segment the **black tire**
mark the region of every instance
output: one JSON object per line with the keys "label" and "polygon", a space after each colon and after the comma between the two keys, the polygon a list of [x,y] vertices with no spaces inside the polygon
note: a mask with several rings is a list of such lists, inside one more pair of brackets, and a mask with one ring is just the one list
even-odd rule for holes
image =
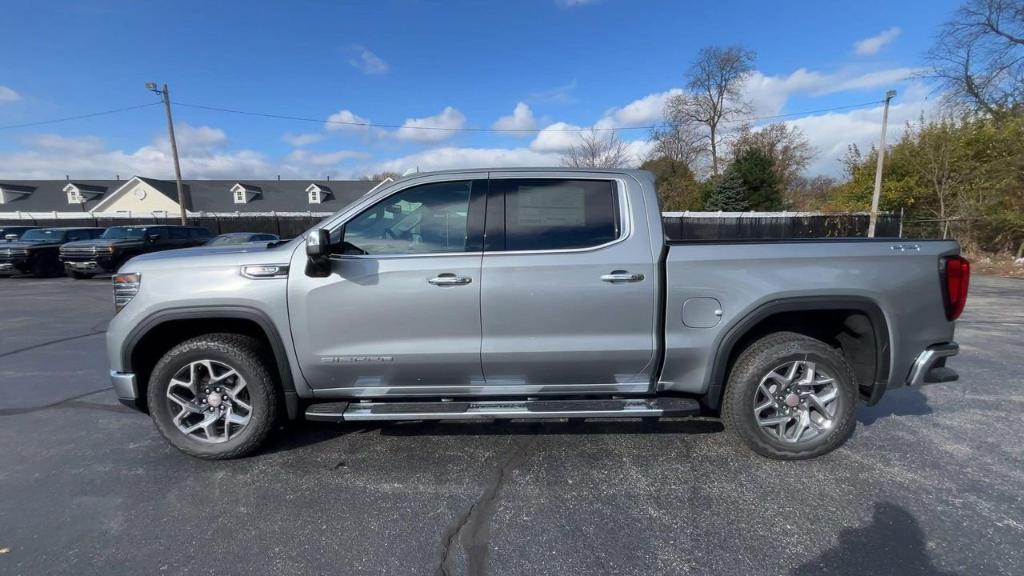
{"label": "black tire", "polygon": [[[851,436],[856,424],[855,414],[858,395],[855,377],[852,368],[841,353],[822,341],[793,332],[777,332],[763,337],[754,342],[741,353],[731,368],[725,393],[721,417],[724,425],[756,453],[772,459],[795,460],[812,458],[828,453],[841,445]],[[761,380],[778,367],[794,360],[811,361],[833,378],[837,388],[836,405],[832,428],[805,441],[785,442],[758,425],[753,408]]]}
{"label": "black tire", "polygon": [[92,278],[95,274],[78,272],[74,271],[70,271],[69,274],[72,278],[77,280],[88,279]]}
{"label": "black tire", "polygon": [[36,278],[44,278],[52,275],[52,268],[45,261],[38,259],[32,264],[30,271],[30,275]]}
{"label": "black tire", "polygon": [[[244,335],[225,333],[212,333],[193,338],[175,346],[161,358],[155,367],[149,380],[147,398],[149,411],[161,435],[182,452],[199,458],[217,460],[244,457],[257,451],[265,442],[277,424],[282,412],[282,394],[267,364],[263,359],[268,353],[257,339]],[[188,436],[175,426],[166,392],[172,378],[179,370],[198,360],[213,360],[229,366],[245,379],[251,408],[250,419],[235,437],[220,443],[207,443]]]}

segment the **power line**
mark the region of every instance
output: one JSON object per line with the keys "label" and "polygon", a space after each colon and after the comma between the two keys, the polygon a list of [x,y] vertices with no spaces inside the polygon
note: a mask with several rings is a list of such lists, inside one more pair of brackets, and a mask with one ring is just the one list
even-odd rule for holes
{"label": "power line", "polygon": [[159,105],[162,102],[152,102],[150,103],[86,114],[61,118],[26,123],[5,125],[0,126],[0,130],[29,127],[42,125],[53,124],[113,114],[143,108]]}
{"label": "power line", "polygon": [[[344,121],[240,110],[213,106],[177,102],[175,105],[204,110],[275,119],[309,122],[320,124],[341,125],[362,128],[373,128],[427,130],[451,132],[517,133],[562,132],[618,131],[633,130],[649,130],[669,126],[665,123],[645,125],[598,128],[594,127],[580,128],[546,128],[512,129],[461,127],[411,126],[401,124],[392,124]],[[763,116],[754,116],[736,119],[730,122],[754,122],[798,116],[802,116],[827,112],[860,108],[881,103],[883,101],[870,101],[862,103],[805,111]]]}

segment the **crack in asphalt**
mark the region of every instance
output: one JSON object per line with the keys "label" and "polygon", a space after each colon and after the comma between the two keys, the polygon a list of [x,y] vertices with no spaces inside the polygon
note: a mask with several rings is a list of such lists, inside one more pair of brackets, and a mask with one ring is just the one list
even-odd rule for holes
{"label": "crack in asphalt", "polygon": [[105,333],[105,330],[100,330],[78,335],[61,338],[48,341],[25,347],[1,353],[0,354],[0,358],[7,357],[16,354],[52,345],[97,335]]}
{"label": "crack in asphalt", "polygon": [[440,576],[450,576],[454,573],[456,565],[456,550],[457,542],[461,544],[465,554],[467,576],[485,575],[489,548],[490,524],[496,509],[497,499],[501,489],[512,472],[527,456],[528,448],[532,447],[533,442],[520,444],[516,443],[514,451],[497,470],[495,476],[477,500],[445,531],[443,541],[445,545],[436,574]]}
{"label": "crack in asphalt", "polygon": [[80,394],[45,405],[25,408],[14,408],[0,409],[0,416],[9,416],[26,414],[69,405],[80,407],[108,410],[112,408],[121,408],[117,406],[104,405],[86,402],[76,402],[82,398],[113,389],[110,386],[103,388]]}

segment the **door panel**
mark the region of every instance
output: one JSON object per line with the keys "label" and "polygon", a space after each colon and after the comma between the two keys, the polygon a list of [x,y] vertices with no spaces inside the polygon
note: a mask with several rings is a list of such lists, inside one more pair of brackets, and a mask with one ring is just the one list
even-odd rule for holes
{"label": "door panel", "polygon": [[[481,254],[415,257],[365,257],[343,256],[331,260],[331,275],[325,278],[299,277],[290,302],[294,341],[304,375],[313,389],[456,385],[480,385],[484,381],[480,364],[480,320],[479,307]],[[444,274],[471,279],[470,283],[438,286],[427,282]]]}
{"label": "door panel", "polygon": [[325,278],[305,275],[306,257],[302,250],[295,253],[289,278],[289,310],[296,353],[304,376],[311,387],[337,395],[428,394],[431,387],[483,386],[483,376],[480,361],[480,273],[486,179],[421,184],[401,189],[370,206],[332,231],[331,271]]}
{"label": "door panel", "polygon": [[[492,197],[505,193],[503,223],[506,230],[505,243],[488,241],[482,264],[482,362],[488,386],[525,386],[534,391],[642,391],[648,387],[654,367],[657,271],[646,228],[645,207],[629,205],[622,181],[605,182],[614,202],[608,203],[590,185],[558,184],[549,203],[538,190],[539,179],[492,179]],[[614,231],[599,214],[603,210],[615,210],[619,217]],[[488,210],[487,238],[491,238],[498,209]]]}

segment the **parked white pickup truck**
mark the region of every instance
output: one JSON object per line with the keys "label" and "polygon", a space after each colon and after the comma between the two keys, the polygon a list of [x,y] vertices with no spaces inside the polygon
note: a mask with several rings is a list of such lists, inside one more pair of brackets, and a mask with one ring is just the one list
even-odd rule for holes
{"label": "parked white pickup truck", "polygon": [[809,458],[833,450],[853,433],[857,401],[877,403],[888,388],[956,380],[945,360],[958,352],[953,326],[965,303],[970,269],[956,242],[858,238],[803,241],[666,242],[652,175],[639,170],[496,169],[418,174],[400,180],[353,203],[295,241],[257,246],[179,250],[142,255],[127,262],[113,279],[117,313],[106,336],[115,391],[124,403],[149,412],[163,436],[183,451],[202,458],[230,458],[254,452],[282,417],[337,421],[644,417],[716,415],[758,454],[783,459]]}

